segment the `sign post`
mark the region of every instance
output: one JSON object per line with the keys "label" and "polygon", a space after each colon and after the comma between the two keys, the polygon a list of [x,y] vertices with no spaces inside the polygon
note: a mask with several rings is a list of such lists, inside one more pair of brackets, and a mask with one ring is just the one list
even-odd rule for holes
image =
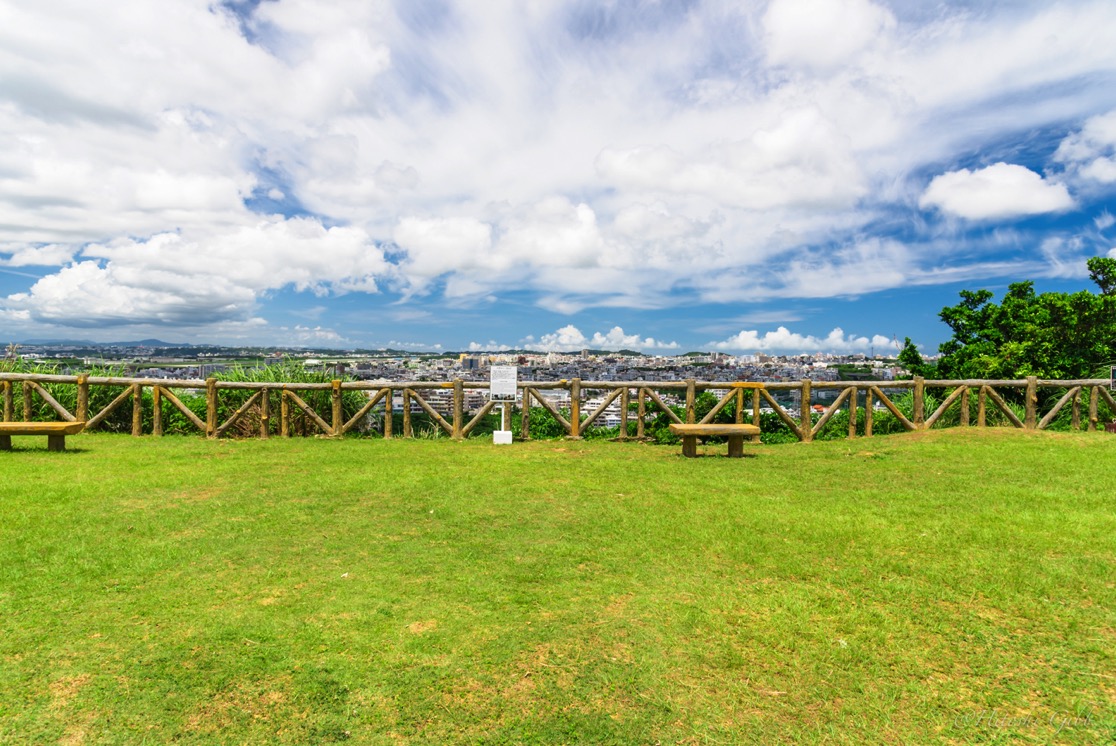
{"label": "sign post", "polygon": [[[490,401],[502,402],[503,410],[503,415],[501,419],[501,428],[504,422],[510,422],[508,411],[509,406],[515,402],[517,393],[517,366],[490,366]],[[493,444],[512,444],[512,431],[500,429],[493,432]]]}

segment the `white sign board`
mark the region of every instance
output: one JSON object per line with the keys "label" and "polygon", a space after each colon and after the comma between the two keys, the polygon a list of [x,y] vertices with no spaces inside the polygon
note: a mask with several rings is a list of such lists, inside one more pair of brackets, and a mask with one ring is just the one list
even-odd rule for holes
{"label": "white sign board", "polygon": [[491,377],[490,384],[490,398],[494,401],[509,401],[514,402],[516,398],[517,382],[517,366],[490,366]]}

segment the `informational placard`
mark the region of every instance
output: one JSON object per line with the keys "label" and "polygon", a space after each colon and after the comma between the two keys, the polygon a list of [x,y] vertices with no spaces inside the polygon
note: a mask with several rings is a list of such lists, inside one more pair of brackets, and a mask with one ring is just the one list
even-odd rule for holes
{"label": "informational placard", "polygon": [[494,401],[507,401],[512,402],[516,401],[517,381],[517,366],[490,366],[490,399]]}

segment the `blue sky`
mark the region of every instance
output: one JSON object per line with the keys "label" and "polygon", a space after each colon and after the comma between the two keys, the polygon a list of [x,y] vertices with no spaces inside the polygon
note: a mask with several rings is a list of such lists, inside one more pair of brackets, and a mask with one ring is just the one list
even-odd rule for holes
{"label": "blue sky", "polygon": [[1004,289],[1011,281],[1033,279],[1040,291],[1089,288],[1085,260],[1116,253],[1116,12],[1111,2],[889,3],[869,0],[673,1],[237,0],[166,0],[99,6],[40,0],[0,1],[0,338],[167,339],[232,344],[461,349],[621,347],[651,351],[884,351],[907,335],[932,352],[948,335],[936,314],[964,288]]}

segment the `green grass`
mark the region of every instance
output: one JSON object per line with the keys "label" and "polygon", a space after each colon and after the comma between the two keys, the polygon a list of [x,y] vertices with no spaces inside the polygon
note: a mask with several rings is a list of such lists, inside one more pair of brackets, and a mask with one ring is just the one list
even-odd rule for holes
{"label": "green grass", "polygon": [[487,442],[281,439],[240,441],[89,435],[69,439],[66,454],[47,453],[43,439],[15,438],[16,451],[0,454],[0,743],[710,743],[1103,743],[1116,738],[1116,437],[991,430],[942,431],[864,440],[745,448],[753,457],[682,459],[677,447],[549,440],[496,448]]}

